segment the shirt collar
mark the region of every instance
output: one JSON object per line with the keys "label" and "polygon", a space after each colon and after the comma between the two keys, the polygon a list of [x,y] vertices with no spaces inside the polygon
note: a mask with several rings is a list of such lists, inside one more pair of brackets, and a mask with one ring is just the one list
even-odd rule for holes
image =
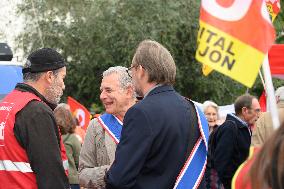
{"label": "shirt collar", "polygon": [[154,90],[156,88],[163,85],[164,84],[158,84],[153,87],[145,94],[143,99],[147,97],[145,96],[148,96],[150,92]]}
{"label": "shirt collar", "polygon": [[232,113],[230,113],[230,115],[238,120],[244,125],[248,127],[248,124],[240,118],[234,114]]}

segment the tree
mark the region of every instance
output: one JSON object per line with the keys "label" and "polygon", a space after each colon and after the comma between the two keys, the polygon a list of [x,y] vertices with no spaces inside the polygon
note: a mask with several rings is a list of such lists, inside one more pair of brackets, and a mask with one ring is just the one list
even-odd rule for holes
{"label": "tree", "polygon": [[[162,43],[165,47],[169,49],[173,55],[177,65],[177,78],[175,88],[183,95],[201,102],[208,99],[214,100],[219,104],[227,104],[232,103],[235,98],[246,91],[245,87],[238,83],[216,72],[212,73],[207,77],[202,76],[201,69],[201,65],[195,60],[196,38],[198,27],[200,1],[190,0],[186,1],[178,0],[146,0],[142,1],[136,0],[129,1],[117,0],[80,0],[60,1],[53,0],[37,1],[24,0],[19,7],[19,12],[26,16],[25,31],[17,38],[19,47],[24,46],[24,51],[26,54],[35,49],[41,47],[41,41],[47,46],[59,49],[63,54],[68,63],[68,74],[66,80],[66,88],[65,95],[71,95],[89,108],[93,102],[99,103],[99,89],[102,72],[111,66],[119,65],[123,65],[127,67],[131,64],[132,57],[136,47],[141,40],[146,39],[152,39]],[[255,94],[260,94],[253,88],[251,91]],[[41,30],[42,35],[39,34]],[[260,82],[256,84],[259,86]]]}

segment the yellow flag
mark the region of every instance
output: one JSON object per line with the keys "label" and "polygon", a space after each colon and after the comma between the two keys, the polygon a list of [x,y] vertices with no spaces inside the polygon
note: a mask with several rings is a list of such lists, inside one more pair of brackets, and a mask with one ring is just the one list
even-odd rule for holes
{"label": "yellow flag", "polygon": [[265,55],[274,41],[275,33],[274,29],[270,21],[267,10],[262,11],[262,5],[266,6],[264,1],[256,0],[235,0],[233,4],[231,0],[224,1],[210,0],[202,0],[201,4],[200,19],[200,26],[198,34],[198,45],[196,53],[196,59],[204,65],[209,66],[209,68],[216,70],[249,87],[253,85]]}
{"label": "yellow flag", "polygon": [[204,76],[208,76],[213,70],[212,68],[204,64],[202,66],[202,71]]}

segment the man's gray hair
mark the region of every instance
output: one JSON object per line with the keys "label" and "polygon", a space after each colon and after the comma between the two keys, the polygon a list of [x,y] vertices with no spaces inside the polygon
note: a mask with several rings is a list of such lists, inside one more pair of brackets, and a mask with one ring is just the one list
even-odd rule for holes
{"label": "man's gray hair", "polygon": [[29,73],[24,73],[23,76],[23,81],[26,82],[34,82],[38,81],[41,76],[43,73],[44,72],[35,73],[27,72]]}
{"label": "man's gray hair", "polygon": [[275,96],[278,97],[279,101],[284,101],[284,86],[277,88],[276,93],[275,91]]}
{"label": "man's gray hair", "polygon": [[[44,72],[40,72],[34,73],[28,72],[23,74],[23,81],[26,82],[35,82],[39,80],[39,79],[46,71]],[[59,71],[59,69],[55,70],[52,70],[53,74],[56,76],[58,75]]]}
{"label": "man's gray hair", "polygon": [[[103,72],[103,77],[105,77],[115,73],[119,75],[119,78],[120,88],[124,90],[128,88],[129,86],[133,88],[133,85],[132,78],[128,75],[127,70],[129,70],[125,67],[121,66],[114,66],[116,67],[111,67],[107,69],[107,70]],[[136,97],[135,93],[133,97]]]}

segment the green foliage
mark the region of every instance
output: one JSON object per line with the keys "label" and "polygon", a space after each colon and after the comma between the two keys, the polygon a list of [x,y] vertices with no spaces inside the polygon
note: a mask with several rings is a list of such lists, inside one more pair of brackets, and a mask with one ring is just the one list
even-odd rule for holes
{"label": "green foliage", "polygon": [[273,24],[275,26],[276,34],[276,43],[281,44],[283,44],[284,42],[284,7],[282,4],[281,9],[275,20]]}
{"label": "green foliage", "polygon": [[[182,95],[187,96],[197,101],[202,102],[208,99],[214,100],[219,104],[227,104],[232,103],[237,96],[245,92],[246,88],[238,83],[216,72],[214,72],[207,77],[202,76],[201,65],[195,60],[196,38],[198,27],[200,1],[192,0],[185,1],[181,0],[133,0],[129,1],[117,0],[73,0],[65,1],[47,0],[43,1],[37,0],[23,0],[22,4],[18,7],[19,14],[24,14],[26,18],[25,28],[23,33],[17,38],[18,48],[23,48],[25,55],[42,46],[39,32],[39,28],[42,32],[42,39],[44,46],[56,48],[60,50],[68,62],[68,74],[66,80],[66,88],[65,95],[73,97],[88,107],[95,102],[95,108],[99,110],[99,90],[102,72],[111,66],[122,65],[128,67],[131,63],[132,57],[136,47],[141,40],[146,39],[152,39],[161,43],[170,50],[174,57],[177,65],[177,78],[175,87]],[[260,95],[261,82],[258,78],[256,85],[251,91],[253,94]],[[35,8],[33,9],[32,1]]]}

